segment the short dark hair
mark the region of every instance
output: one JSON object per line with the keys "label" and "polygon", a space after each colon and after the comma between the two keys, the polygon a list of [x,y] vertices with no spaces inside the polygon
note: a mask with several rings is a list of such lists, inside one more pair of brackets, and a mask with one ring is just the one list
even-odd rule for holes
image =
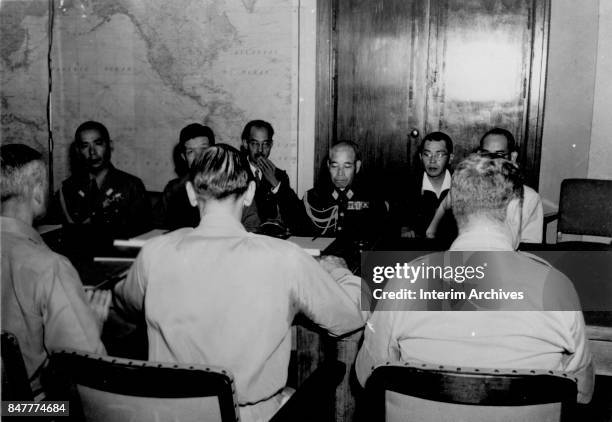
{"label": "short dark hair", "polygon": [[236,196],[240,196],[248,189],[249,177],[247,169],[248,164],[245,163],[237,149],[227,144],[219,144],[210,147],[197,157],[190,169],[190,179],[194,187],[195,192],[200,200],[205,201],[211,199],[215,199],[219,200],[232,195]]}
{"label": "short dark hair", "polygon": [[108,143],[110,142],[110,136],[108,130],[102,123],[95,121],[86,121],[77,128],[75,132],[74,141],[76,142],[80,141],[80,134],[85,131],[90,130],[96,130],[100,135],[105,142]]}
{"label": "short dark hair", "polygon": [[516,147],[515,139],[511,132],[507,130],[502,128],[496,127],[486,132],[481,138],[479,144],[480,149],[482,149],[485,138],[490,135],[499,135],[504,137],[507,141],[507,146],[508,152],[514,152]]}
{"label": "short dark hair", "polygon": [[269,122],[262,120],[252,120],[247,123],[244,128],[241,135],[241,140],[249,140],[250,134],[252,128],[262,128],[267,130],[269,139],[273,140],[274,130],[272,126]]}
{"label": "short dark hair", "polygon": [[210,147],[215,144],[215,137],[214,133],[210,127],[197,123],[191,123],[183,128],[180,132],[179,137],[179,143],[180,147],[184,150],[186,142],[194,138],[203,136],[208,138]]}
{"label": "short dark hair", "polygon": [[361,155],[359,145],[353,141],[349,140],[340,140],[332,145],[329,150],[328,161],[331,159],[331,152],[335,149],[339,147],[347,147],[351,148],[354,152],[355,156],[355,161],[360,161],[361,159]]}
{"label": "short dark hair", "polygon": [[522,178],[517,166],[512,162],[494,154],[472,154],[458,164],[453,175],[451,185],[451,194],[452,210],[459,227],[463,226],[471,215],[482,215],[501,222],[505,221],[507,207],[512,199],[521,197],[523,188]]}
{"label": "short dark hair", "polygon": [[[38,183],[43,183],[46,179],[46,167],[41,153],[26,145],[22,144],[7,144],[0,147],[0,165],[1,169],[0,176],[1,200],[2,204],[10,199],[24,197],[32,187]],[[31,165],[35,163],[39,165]]]}
{"label": "short dark hair", "polygon": [[437,141],[435,142],[443,141],[449,154],[453,153],[453,142],[449,135],[443,132],[439,131],[435,131],[428,134],[422,139],[419,148],[419,152],[420,154],[423,150],[426,141]]}

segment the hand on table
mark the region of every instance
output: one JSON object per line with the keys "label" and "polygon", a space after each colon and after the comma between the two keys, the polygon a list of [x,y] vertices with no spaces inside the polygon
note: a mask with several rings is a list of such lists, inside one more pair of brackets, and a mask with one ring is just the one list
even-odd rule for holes
{"label": "hand on table", "polygon": [[108,316],[112,295],[110,290],[104,290],[86,289],[85,294],[90,306],[93,311],[98,323],[101,329]]}
{"label": "hand on table", "polygon": [[278,185],[279,181],[276,179],[275,175],[276,167],[271,160],[262,156],[257,158],[257,163],[256,163],[258,167],[261,171],[263,176],[271,185],[274,189]]}

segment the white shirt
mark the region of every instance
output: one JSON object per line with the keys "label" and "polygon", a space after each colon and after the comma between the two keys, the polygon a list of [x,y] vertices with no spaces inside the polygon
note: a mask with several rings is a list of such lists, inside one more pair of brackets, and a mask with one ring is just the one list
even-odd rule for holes
{"label": "white shirt", "polygon": [[126,280],[115,288],[118,303],[121,308],[138,313],[144,312],[148,329],[149,361],[209,364],[228,367],[234,375],[243,420],[269,419],[278,407],[277,394],[286,384],[291,345],[291,325],[295,315],[300,312],[335,336],[358,329],[364,322],[359,308],[361,280],[342,267],[334,270],[331,275],[299,247],[287,241],[246,232],[239,222],[223,214],[205,215],[198,227],[181,229],[151,240],[144,246]]}
{"label": "white shirt", "polygon": [[521,226],[520,239],[521,242],[534,243],[541,243],[543,238],[543,208],[540,196],[537,192],[528,186],[524,185],[524,195],[522,213],[522,221],[521,216],[518,212],[519,200],[515,199],[510,202],[508,206],[508,223],[512,225],[516,231]]}
{"label": "white shirt", "polygon": [[439,191],[435,189],[427,173],[424,173],[422,184],[421,195],[424,191],[428,190],[436,194],[437,197],[439,198],[442,192],[451,188],[451,180],[452,180],[450,172],[447,170],[445,170],[445,174],[443,182]]}

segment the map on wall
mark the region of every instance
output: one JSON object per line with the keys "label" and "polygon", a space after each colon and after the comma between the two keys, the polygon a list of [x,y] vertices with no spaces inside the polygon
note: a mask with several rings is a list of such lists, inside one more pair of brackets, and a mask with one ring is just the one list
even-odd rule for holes
{"label": "map on wall", "polygon": [[[113,161],[117,167],[141,177],[150,190],[160,190],[174,174],[172,154],[180,129],[188,123],[197,122],[209,125],[215,133],[217,141],[239,146],[242,128],[248,120],[258,118],[270,121],[275,129],[272,159],[280,167],[287,170],[294,183],[297,169],[296,142],[297,4],[297,0],[55,0],[52,51],[52,116],[55,186],[68,175],[68,148],[77,126],[85,120],[97,120],[107,125],[114,143]],[[1,111],[2,115],[2,142],[25,142],[47,151],[46,98],[47,94],[48,9],[51,2],[46,0],[5,0],[0,7],[2,75]]]}

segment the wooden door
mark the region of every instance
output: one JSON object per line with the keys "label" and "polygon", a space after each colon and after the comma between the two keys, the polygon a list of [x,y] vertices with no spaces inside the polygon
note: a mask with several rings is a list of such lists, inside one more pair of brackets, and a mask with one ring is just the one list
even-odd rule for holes
{"label": "wooden door", "polygon": [[316,166],[321,164],[331,143],[340,139],[351,139],[361,145],[365,171],[382,177],[413,166],[418,140],[408,137],[413,128],[423,134],[436,130],[446,131],[456,144],[456,163],[475,148],[482,134],[494,126],[504,127],[514,132],[520,147],[521,163],[531,185],[537,187],[542,123],[549,6],[544,0],[334,0],[320,4],[317,81],[317,134],[315,154]]}

